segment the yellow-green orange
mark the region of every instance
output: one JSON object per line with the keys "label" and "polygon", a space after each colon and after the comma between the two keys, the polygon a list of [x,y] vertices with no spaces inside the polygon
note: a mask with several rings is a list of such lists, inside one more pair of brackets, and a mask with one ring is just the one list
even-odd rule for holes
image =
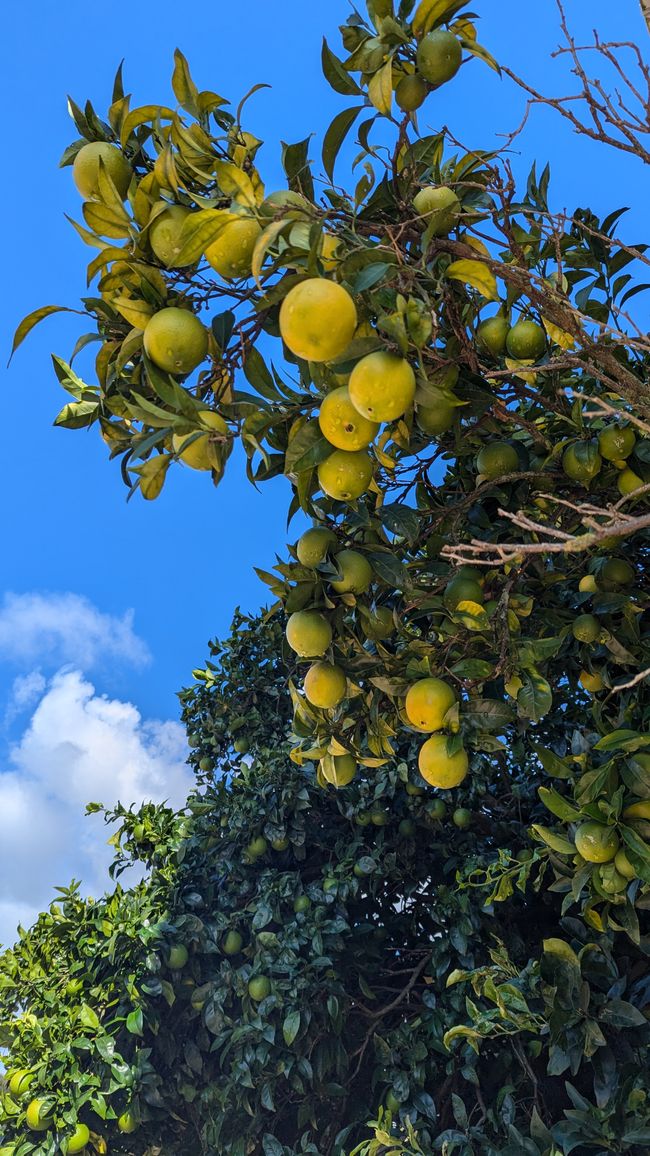
{"label": "yellow-green orange", "polygon": [[520,361],[529,360],[538,360],[546,350],[546,335],[544,329],[535,322],[528,320],[520,320],[508,332],[506,342],[506,348],[509,355],[513,358]]}
{"label": "yellow-green orange", "polygon": [[35,1077],[35,1073],[27,1069],[21,1069],[13,1073],[9,1081],[9,1090],[12,1095],[18,1097],[23,1095],[28,1089],[32,1083]]}
{"label": "yellow-green orange", "polygon": [[349,452],[341,450],[336,450],[318,466],[318,478],[320,486],[327,495],[336,500],[353,501],[368,489],[373,475],[373,462],[364,450]]}
{"label": "yellow-green orange", "polygon": [[167,960],[169,967],[173,970],[179,970],[183,968],[188,961],[189,955],[187,948],[184,944],[175,944],[169,950]]}
{"label": "yellow-green orange", "polygon": [[424,36],[418,45],[417,54],[417,65],[418,71],[423,78],[431,84],[438,86],[452,79],[458,71],[462,62],[462,51],[460,43],[453,34],[445,30],[437,29]]}
{"label": "yellow-green orange", "polygon": [[248,982],[248,992],[250,996],[255,1002],[259,1002],[268,997],[271,991],[271,983],[268,977],[261,975],[255,977]]}
{"label": "yellow-green orange", "polygon": [[67,1152],[70,1156],[83,1152],[87,1145],[90,1139],[90,1132],[88,1126],[82,1123],[78,1123],[68,1141]]}
{"label": "yellow-green orange", "polygon": [[348,387],[351,402],[358,412],[368,419],[376,422],[393,421],[402,416],[412,404],[415,394],[416,381],[414,372],[407,360],[390,353],[378,351],[370,354],[360,360],[354,368],[350,376]]}
{"label": "yellow-green orange", "polygon": [[594,643],[599,636],[601,628],[600,624],[595,616],[590,614],[585,614],[577,617],[572,624],[572,632],[575,639],[580,642],[587,643]]}
{"label": "yellow-green orange", "polygon": [[417,423],[421,430],[431,436],[437,436],[449,430],[453,424],[457,407],[442,396],[435,404],[417,405],[416,416]]}
{"label": "yellow-green orange", "polygon": [[136,1131],[139,1125],[138,1120],[134,1112],[130,1110],[128,1110],[119,1117],[117,1122],[118,1130],[124,1134],[130,1134]]}
{"label": "yellow-green orange", "polygon": [[154,314],[148,322],[144,331],[144,348],[147,355],[159,368],[168,373],[185,375],[191,372],[205,359],[208,348],[208,339],[206,329],[196,316],[188,311],[177,307],[167,307]]}
{"label": "yellow-green orange", "polygon": [[329,550],[336,546],[337,542],[336,535],[328,529],[320,527],[313,527],[306,531],[297,542],[296,551],[299,562],[304,566],[313,567],[321,563]]}
{"label": "yellow-green orange", "polygon": [[444,606],[453,612],[461,602],[469,601],[480,604],[484,602],[484,594],[482,588],[477,579],[457,574],[446,586],[443,597]]}
{"label": "yellow-green orange", "polygon": [[507,339],[510,329],[507,319],[502,316],[496,316],[485,320],[479,326],[477,332],[477,342],[480,348],[490,353],[493,357],[498,358],[505,352]]}
{"label": "yellow-green orange", "polygon": [[446,237],[458,220],[461,208],[459,198],[453,190],[445,186],[429,186],[420,190],[414,198],[413,203],[414,210],[425,221],[429,235],[436,237]]}
{"label": "yellow-green orange", "polygon": [[598,443],[594,440],[574,442],[566,448],[562,457],[562,467],[566,475],[573,480],[578,482],[587,486],[600,471],[602,467],[602,459],[598,449]]}
{"label": "yellow-green orange", "polygon": [[641,488],[644,484],[643,479],[630,468],[626,466],[619,474],[617,480],[617,489],[622,496],[626,496],[635,492]]}
{"label": "yellow-green orange", "polygon": [[133,174],[129,163],[118,148],[106,142],[91,142],[83,146],[76,155],[73,165],[73,179],[78,190],[85,199],[99,199],[99,174],[100,160],[122,199],[126,196]]}
{"label": "yellow-green orange", "polygon": [[324,233],[321,246],[320,260],[325,270],[329,272],[333,271],[337,266],[339,262],[338,255],[341,243],[339,237],[329,233]]}
{"label": "yellow-green orange", "polygon": [[636,878],[637,874],[636,870],[630,861],[624,849],[619,847],[614,859],[614,864],[617,871],[627,880],[631,880]]}
{"label": "yellow-green orange", "polygon": [[210,266],[226,280],[250,276],[254,249],[262,231],[260,226],[254,218],[233,215],[232,221],[227,224],[205,251],[205,256]]}
{"label": "yellow-green orange", "polygon": [[310,278],[293,287],[282,302],[279,321],[281,336],[292,353],[301,358],[318,363],[330,361],[340,356],[352,340],[357,324],[357,314],[354,302],[349,293],[340,285],[324,278]]}
{"label": "yellow-green orange", "polygon": [[347,678],[342,668],[334,664],[324,662],[320,662],[312,665],[305,675],[304,684],[305,695],[311,704],[321,709],[332,709],[339,705],[345,696],[347,687]]}
{"label": "yellow-green orange", "polygon": [[228,428],[226,423],[220,415],[212,411],[205,410],[198,413],[197,420],[204,426],[209,427],[214,433],[201,433],[196,429],[187,433],[174,433],[172,437],[172,447],[175,454],[187,465],[197,470],[209,470],[215,466],[210,453],[210,446],[211,438],[216,434],[224,437],[228,435]]}
{"label": "yellow-green orange", "polygon": [[433,677],[420,680],[412,685],[406,695],[405,706],[406,715],[413,726],[417,727],[420,731],[432,732],[440,730],[444,722],[444,717],[457,700],[453,688],[443,680]]}
{"label": "yellow-green orange", "polygon": [[160,262],[167,267],[174,267],[176,255],[180,252],[180,237],[184,223],[191,212],[187,207],[173,204],[155,218],[149,229],[149,242],[152,250]]}
{"label": "yellow-green orange", "polygon": [[286,628],[286,637],[290,647],[301,657],[319,657],[323,655],[332,641],[332,631],[329,622],[318,610],[303,610],[296,612],[289,617]]}
{"label": "yellow-green orange", "polygon": [[369,612],[368,617],[363,617],[361,621],[362,628],[367,638],[371,640],[379,640],[386,639],[394,633],[395,627],[392,610],[388,607],[384,606],[378,606]]}
{"label": "yellow-green orange", "polygon": [[598,589],[597,583],[593,574],[585,574],[580,580],[578,588],[580,592],[596,593]]}
{"label": "yellow-green orange", "polygon": [[610,590],[631,585],[634,581],[635,577],[635,573],[634,569],[627,561],[617,558],[609,558],[604,563],[600,572],[600,580],[602,585],[606,590]]}
{"label": "yellow-green orange", "polygon": [[417,110],[425,100],[428,92],[427,86],[422,77],[416,74],[412,74],[401,77],[395,90],[395,97],[398,107],[405,112],[412,112]]}
{"label": "yellow-green orange", "polygon": [[467,775],[469,765],[467,753],[462,747],[451,756],[448,752],[447,746],[448,742],[447,736],[443,734],[434,734],[423,745],[419,753],[418,764],[421,775],[428,784],[440,789],[451,789],[460,785]]}
{"label": "yellow-green orange", "polygon": [[587,862],[600,863],[608,862],[614,858],[619,848],[619,839],[614,829],[596,821],[589,821],[582,824],[577,828],[574,839],[577,851]]}
{"label": "yellow-green orange", "polygon": [[519,471],[520,466],[519,456],[513,445],[504,441],[492,441],[482,448],[476,458],[476,467],[479,474],[490,480]]}
{"label": "yellow-green orange", "polygon": [[335,756],[333,760],[334,766],[334,785],[339,788],[349,785],[356,776],[357,764],[353,756],[349,754],[339,756]]}
{"label": "yellow-green orange", "polygon": [[598,693],[604,689],[605,684],[601,675],[597,672],[590,672],[582,670],[579,676],[579,681],[582,686],[588,693],[593,694]]}
{"label": "yellow-green orange", "polygon": [[350,549],[344,549],[337,554],[333,560],[341,574],[340,578],[331,580],[331,586],[338,593],[349,593],[360,594],[366,591],[372,582],[372,568],[366,557],[357,551]]}
{"label": "yellow-green orange", "polygon": [[336,448],[348,451],[356,451],[367,447],[374,439],[380,427],[378,423],[367,419],[353,406],[347,386],[342,386],[330,392],[323,400],[318,416],[319,426],[326,439]]}
{"label": "yellow-green orange", "polygon": [[53,1117],[47,1114],[46,1103],[43,1099],[33,1099],[28,1105],[26,1111],[26,1118],[25,1122],[30,1129],[37,1132],[46,1131],[51,1125],[53,1121]]}
{"label": "yellow-green orange", "polygon": [[602,457],[608,461],[625,460],[631,455],[636,443],[636,435],[631,427],[622,428],[614,424],[603,429],[598,436],[599,451]]}
{"label": "yellow-green orange", "polygon": [[243,939],[240,933],[236,930],[232,930],[227,933],[222,942],[222,950],[225,955],[235,955],[240,952],[243,945]]}

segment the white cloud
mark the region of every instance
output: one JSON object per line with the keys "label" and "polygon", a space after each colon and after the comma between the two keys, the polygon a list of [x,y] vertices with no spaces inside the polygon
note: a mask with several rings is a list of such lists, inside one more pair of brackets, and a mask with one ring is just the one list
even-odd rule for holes
{"label": "white cloud", "polygon": [[47,681],[40,670],[35,670],[25,675],[16,676],[10,690],[5,716],[5,725],[9,724],[22,712],[33,705],[44,691]]}
{"label": "white cloud", "polygon": [[85,597],[71,593],[51,594],[33,593],[17,594],[7,593],[0,605],[0,660],[27,663],[46,663],[49,668],[69,663],[87,670],[104,660],[121,660],[140,667],[150,661],[149,649],[133,630],[133,611],[127,611],[122,617],[102,613]]}
{"label": "white cloud", "polygon": [[[150,800],[182,804],[191,785],[191,773],[185,763],[187,751],[184,729],[178,723],[143,720],[135,705],[98,695],[93,685],[77,670],[61,670],[41,691],[42,696],[23,735],[11,751],[9,768],[0,775],[0,943],[12,943],[18,920],[29,921],[52,899],[55,885],[66,885],[73,876],[83,880],[85,890],[95,894],[105,889],[110,852],[106,844],[108,833],[101,816],[85,817],[85,804],[90,801],[130,804]],[[25,694],[39,685],[38,679],[25,676]]]}

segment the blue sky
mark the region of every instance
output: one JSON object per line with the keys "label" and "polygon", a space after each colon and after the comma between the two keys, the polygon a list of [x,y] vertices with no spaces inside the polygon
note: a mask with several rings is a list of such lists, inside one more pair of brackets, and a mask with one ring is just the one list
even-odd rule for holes
{"label": "blue sky", "polygon": [[[252,565],[269,566],[284,544],[288,487],[280,480],[255,493],[235,459],[218,491],[202,476],[177,468],[158,503],[125,502],[126,490],[98,435],[55,430],[51,421],[65,399],[51,371],[50,352],[68,356],[78,332],[78,318],[46,321],[19,351],[2,382],[3,439],[0,460],[4,547],[0,575],[0,781],[14,790],[16,815],[29,816],[32,805],[66,813],[73,844],[75,828],[69,811],[102,789],[109,802],[111,772],[105,756],[115,734],[120,736],[111,757],[133,770],[120,789],[162,794],[183,797],[182,736],[174,727],[177,691],[205,655],[207,638],[226,631],[235,604],[254,609],[266,598]],[[320,41],[324,31],[337,51],[337,26],[350,11],[344,0],[311,6],[303,0],[247,0],[186,11],[168,0],[113,10],[72,0],[56,6],[37,1],[8,7],[3,20],[3,107],[13,110],[4,146],[12,168],[0,191],[3,200],[5,291],[0,348],[8,354],[14,327],[24,314],[47,302],[74,305],[84,290],[88,251],[63,217],[81,210],[68,170],[58,170],[59,155],[76,133],[67,115],[65,93],[105,111],[116,66],[125,57],[125,81],[134,103],[169,103],[173,49],[177,44],[189,59],[196,82],[236,101],[256,82],[273,85],[250,100],[246,126],[267,142],[260,159],[269,190],[282,184],[278,143],[320,133],[346,101],[329,90],[319,72]],[[580,140],[552,114],[536,111],[512,158],[517,172],[526,173],[533,159],[553,164],[552,201],[557,208],[589,204],[598,214],[634,201],[639,208],[625,227],[630,241],[642,240],[641,205],[647,204],[646,176],[638,163]],[[569,92],[565,63],[549,59],[560,38],[554,0],[524,6],[511,0],[476,0],[470,7],[481,12],[480,39],[496,56],[548,92]],[[422,131],[448,124],[468,146],[488,147],[520,122],[524,100],[511,84],[476,62],[426,103],[421,120]],[[568,20],[583,37],[595,25],[605,38],[648,40],[636,1],[567,0]],[[15,900],[15,910],[31,910],[53,882],[82,867],[59,843],[43,853],[40,874]],[[66,797],[66,757],[76,737],[74,803]],[[0,855],[0,906],[3,900],[2,872],[14,864]],[[57,771],[39,771],[34,770],[34,759]],[[34,792],[28,799],[21,787],[27,778]],[[311,151],[318,170],[318,140]],[[54,716],[57,733],[46,737]],[[98,758],[104,770],[92,778]]]}

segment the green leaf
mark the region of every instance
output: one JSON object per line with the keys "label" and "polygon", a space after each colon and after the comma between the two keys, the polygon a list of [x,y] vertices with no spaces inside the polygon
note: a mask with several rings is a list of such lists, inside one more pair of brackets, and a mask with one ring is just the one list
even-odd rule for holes
{"label": "green leaf", "polygon": [[560,758],[552,751],[536,743],[532,743],[531,746],[541,763],[546,773],[556,778],[565,779],[569,779],[573,778],[573,771],[568,761]]}
{"label": "green leaf", "polygon": [[180,106],[196,118],[200,115],[198,90],[191,77],[188,62],[179,49],[175,49],[174,54],[175,65],[172,77],[172,88]]}
{"label": "green leaf", "polygon": [[578,821],[581,817],[581,812],[574,807],[562,796],[552,788],[540,787],[538,791],[540,799],[546,808],[559,818],[568,822],[573,822]]}
{"label": "green leaf", "polygon": [[207,209],[190,214],[183,223],[178,243],[179,247],[175,260],[177,267],[195,264],[203,255],[207,247],[218,237],[225,227],[232,219],[231,214],[223,210]]}
{"label": "green leaf", "polygon": [[567,855],[574,855],[576,850],[574,844],[564,837],[539,824],[533,824],[531,829],[537,836],[553,850],[559,853]]}
{"label": "green leaf", "polygon": [[92,1008],[90,1008],[87,1004],[83,1004],[79,1011],[79,1020],[82,1025],[94,1031],[99,1031],[101,1026],[99,1018]]}
{"label": "green leaf", "polygon": [[362,95],[362,91],[352,77],[345,69],[342,62],[330,49],[324,37],[321,57],[323,74],[330,85],[335,91],[343,95],[353,96]]}
{"label": "green leaf", "polygon": [[605,736],[596,743],[594,747],[595,750],[617,750],[634,751],[645,747],[650,746],[650,735],[631,730],[620,729],[612,732]]}
{"label": "green leaf", "polygon": [[367,265],[361,270],[352,283],[352,291],[356,294],[360,293],[372,287],[377,284],[390,272],[395,272],[395,267],[384,262],[374,262]]}
{"label": "green leaf", "polygon": [[252,345],[246,352],[244,363],[244,373],[250,385],[263,397],[277,402],[279,395],[272,376],[262,356],[256,348]]}
{"label": "green leaf", "polygon": [[524,685],[519,691],[516,698],[518,713],[536,722],[541,720],[551,709],[553,702],[553,697],[549,683],[532,667],[522,672],[524,680]]}
{"label": "green leaf", "polygon": [[301,1021],[301,1012],[298,1010],[293,1010],[286,1015],[283,1024],[283,1034],[284,1040],[287,1046],[291,1046],[299,1032]]}
{"label": "green leaf", "polygon": [[308,155],[311,135],[302,141],[294,144],[288,144],[282,141],[282,164],[287,177],[290,189],[303,195],[310,201],[315,200],[315,194],[313,178],[309,164]]}
{"label": "green leaf", "polygon": [[648,1024],[645,1017],[637,1007],[627,1001],[617,998],[609,1001],[602,1010],[599,1018],[601,1023],[617,1028],[644,1027]]}
{"label": "green leaf", "polygon": [[341,147],[354,122],[362,110],[362,105],[344,110],[335,117],[326,132],[323,144],[322,157],[324,167],[329,179],[333,181],[335,163]]}
{"label": "green leaf", "polygon": [[409,583],[408,571],[403,563],[395,555],[392,551],[374,551],[366,555],[378,577],[394,589],[405,589]]}
{"label": "green leaf", "polygon": [[372,77],[368,85],[368,95],[372,104],[381,115],[390,116],[393,91],[392,68],[392,59],[389,59]]}
{"label": "green leaf", "polygon": [[10,358],[10,362],[15,351],[34,327],[47,317],[58,312],[73,312],[77,313],[81,312],[67,307],[54,305],[49,305],[35,310],[29,314],[21,321],[16,330],[14,335]]}
{"label": "green leaf", "polygon": [[457,12],[466,5],[466,0],[421,0],[414,14],[412,23],[413,31],[418,39],[441,23],[449,20]]}
{"label": "green leaf", "polygon": [[500,301],[495,275],[484,262],[470,259],[461,259],[450,264],[446,270],[446,278],[453,280],[457,280],[470,285],[480,293],[486,300],[495,301]]}
{"label": "green leaf", "polygon": [[500,76],[502,75],[500,66],[492,55],[482,46],[473,40],[459,37],[462,47],[472,55],[484,62]]}
{"label": "green leaf", "polygon": [[331,445],[323,436],[317,421],[311,421],[304,424],[291,439],[287,448],[285,459],[285,473],[289,475],[296,475],[305,470],[311,469],[329,457],[332,451]]}
{"label": "green leaf", "polygon": [[126,1025],[127,1029],[132,1035],[143,1036],[143,1015],[142,1008],[139,1007],[128,1014],[126,1021]]}

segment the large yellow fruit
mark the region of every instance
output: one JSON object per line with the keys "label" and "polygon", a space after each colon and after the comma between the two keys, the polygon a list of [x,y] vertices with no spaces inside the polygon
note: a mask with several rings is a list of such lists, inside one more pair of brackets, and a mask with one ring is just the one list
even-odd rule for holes
{"label": "large yellow fruit", "polygon": [[371,421],[382,422],[391,422],[402,416],[412,404],[415,396],[416,381],[413,369],[406,360],[393,354],[381,351],[377,351],[367,355],[358,362],[351,373],[348,386],[350,399],[357,411]]}
{"label": "large yellow fruit", "polygon": [[565,449],[562,459],[562,467],[566,475],[573,480],[587,486],[600,471],[602,467],[602,460],[596,440],[574,442]]}
{"label": "large yellow fruit", "polygon": [[319,425],[324,436],[333,446],[341,450],[354,451],[365,448],[372,442],[380,428],[379,424],[364,417],[352,404],[347,387],[342,385],[328,394],[322,402],[318,416]]}
{"label": "large yellow fruit", "polygon": [[546,335],[544,329],[535,322],[528,320],[520,320],[509,330],[506,341],[506,348],[509,355],[513,358],[520,361],[532,360],[537,361],[544,354],[546,347]]}
{"label": "large yellow fruit", "polygon": [[367,490],[373,475],[373,462],[365,451],[348,452],[336,449],[318,468],[318,478],[320,486],[327,495],[336,500],[353,501]]}
{"label": "large yellow fruit", "polygon": [[366,591],[371,583],[373,574],[371,566],[366,557],[357,551],[350,549],[344,549],[335,556],[334,562],[341,573],[341,578],[332,580],[330,584],[337,593],[349,593],[360,594]]}
{"label": "large yellow fruit", "polygon": [[631,455],[636,443],[636,435],[631,427],[622,428],[614,423],[602,430],[598,436],[599,451],[602,457],[608,461],[625,460]]}
{"label": "large yellow fruit", "polygon": [[301,564],[307,567],[315,567],[325,559],[327,552],[337,545],[337,537],[331,530],[321,527],[312,527],[305,532],[298,541],[296,548],[298,560]]}
{"label": "large yellow fruit", "polygon": [[47,1130],[51,1125],[53,1121],[52,1115],[48,1115],[45,1106],[45,1101],[42,1099],[33,1099],[28,1105],[26,1111],[26,1124],[31,1130],[39,1132]]}
{"label": "large yellow fruit", "polygon": [[[200,435],[196,429],[188,433],[174,433],[172,439],[173,452],[187,465],[197,470],[209,470],[215,467],[215,463],[212,459],[210,452],[210,444],[212,435],[207,432]],[[197,419],[201,424],[221,436],[227,436],[229,432],[227,424],[221,416],[212,411],[205,410],[198,413]]]}
{"label": "large yellow fruit", "polygon": [[431,84],[438,86],[448,81],[456,75],[462,63],[462,49],[459,41],[452,33],[445,30],[438,29],[425,35],[418,46],[417,53],[417,68],[422,77]]}
{"label": "large yellow fruit", "polygon": [[603,678],[598,672],[590,672],[582,670],[579,676],[579,682],[586,691],[591,694],[596,694],[603,690],[605,685]]}
{"label": "large yellow fruit", "polygon": [[515,447],[510,443],[503,441],[492,441],[482,448],[476,459],[476,466],[478,473],[490,480],[517,472],[520,468],[520,461]]}
{"label": "large yellow fruit", "polygon": [[447,746],[448,740],[445,734],[434,734],[423,745],[419,753],[418,764],[421,775],[429,785],[442,789],[451,789],[458,786],[465,778],[468,772],[469,763],[466,751],[462,748],[452,755],[448,754]]}
{"label": "large yellow fruit", "polygon": [[357,763],[353,756],[349,754],[333,757],[334,784],[337,789],[348,785],[355,778],[357,770]]}
{"label": "large yellow fruit", "polygon": [[88,1144],[90,1137],[90,1132],[88,1126],[82,1123],[78,1123],[68,1141],[67,1150],[68,1156],[75,1154],[82,1153]]}
{"label": "large yellow fruit", "polygon": [[205,251],[205,257],[212,268],[227,280],[250,276],[254,249],[262,231],[257,221],[253,218],[238,216],[233,214],[231,222],[227,224]]}
{"label": "large yellow fruit", "polygon": [[322,656],[331,644],[332,638],[332,631],[329,622],[319,611],[311,610],[304,610],[296,612],[289,617],[286,628],[286,636],[289,646],[301,657],[309,658]]}
{"label": "large yellow fruit", "polygon": [[196,316],[188,311],[177,307],[167,307],[155,313],[146,326],[144,333],[144,348],[147,355],[160,369],[171,374],[186,375],[193,371],[206,357],[208,348],[208,338],[206,329]]}
{"label": "large yellow fruit", "polygon": [[578,852],[587,862],[600,863],[608,862],[614,858],[619,848],[619,839],[614,829],[596,821],[589,821],[582,824],[577,828],[574,839],[575,845]]}
{"label": "large yellow fruit", "polygon": [[461,207],[459,198],[453,190],[445,186],[429,186],[420,190],[413,199],[413,206],[417,214],[424,219],[430,234],[435,237],[443,237],[448,235],[451,230],[456,224],[460,215]]}
{"label": "large yellow fruit", "polygon": [[311,704],[322,709],[332,709],[339,705],[345,696],[347,688],[347,678],[342,668],[334,664],[324,662],[320,662],[312,665],[305,675],[304,688],[306,697]]}
{"label": "large yellow fruit", "polygon": [[318,363],[330,361],[340,356],[351,342],[357,325],[357,313],[353,299],[345,289],[335,282],[322,278],[309,278],[292,288],[282,302],[279,321],[281,336],[292,353],[301,358]]}
{"label": "large yellow fruit", "polygon": [[430,677],[419,680],[412,685],[406,695],[405,706],[406,714],[412,725],[423,731],[430,732],[438,731],[442,728],[445,716],[457,700],[456,694],[451,686],[440,678]]}
{"label": "large yellow fruit", "polygon": [[495,358],[502,356],[506,348],[506,342],[510,329],[509,323],[505,317],[498,315],[482,321],[477,330],[477,343],[481,349],[487,351]]}
{"label": "large yellow fruit", "polygon": [[163,212],[157,216],[149,228],[149,242],[152,250],[159,261],[167,267],[174,267],[176,254],[180,251],[180,235],[185,221],[191,212],[187,207],[179,205],[172,205]]}
{"label": "large yellow fruit", "polygon": [[73,164],[73,179],[78,190],[85,199],[94,200],[99,199],[99,189],[98,185],[100,160],[115,186],[119,195],[123,200],[126,195],[133,175],[130,164],[118,148],[106,142],[92,142],[83,146],[77,154]]}
{"label": "large yellow fruit", "polygon": [[423,103],[426,98],[428,91],[427,85],[423,78],[417,74],[410,74],[402,77],[399,81],[395,90],[395,97],[398,107],[405,112],[412,112],[417,110]]}

